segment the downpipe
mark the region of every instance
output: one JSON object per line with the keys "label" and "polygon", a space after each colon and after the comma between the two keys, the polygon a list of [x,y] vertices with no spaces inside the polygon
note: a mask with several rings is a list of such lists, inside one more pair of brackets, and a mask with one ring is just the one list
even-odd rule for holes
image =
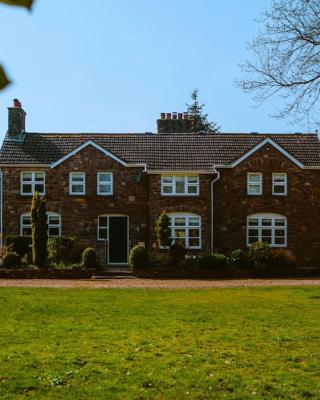
{"label": "downpipe", "polygon": [[211,182],[211,247],[211,253],[213,252],[214,248],[213,249],[214,237],[214,198],[213,193],[214,183],[216,183],[220,178],[220,171],[216,170],[215,166],[214,168],[214,172],[216,175],[216,176]]}

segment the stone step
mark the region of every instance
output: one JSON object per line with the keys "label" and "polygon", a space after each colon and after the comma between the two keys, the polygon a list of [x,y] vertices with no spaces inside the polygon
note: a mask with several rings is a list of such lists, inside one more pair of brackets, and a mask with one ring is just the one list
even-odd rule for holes
{"label": "stone step", "polygon": [[92,280],[104,280],[121,279],[136,279],[136,277],[132,275],[125,276],[123,275],[93,275],[92,278]]}

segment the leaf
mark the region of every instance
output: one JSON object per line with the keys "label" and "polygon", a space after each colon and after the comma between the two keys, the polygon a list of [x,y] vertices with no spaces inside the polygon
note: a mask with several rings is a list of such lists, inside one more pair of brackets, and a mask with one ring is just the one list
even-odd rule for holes
{"label": "leaf", "polygon": [[0,90],[4,89],[10,82],[5,73],[3,68],[0,65]]}
{"label": "leaf", "polygon": [[0,0],[0,2],[4,3],[8,5],[15,6],[20,6],[28,8],[30,10],[32,6],[34,0]]}

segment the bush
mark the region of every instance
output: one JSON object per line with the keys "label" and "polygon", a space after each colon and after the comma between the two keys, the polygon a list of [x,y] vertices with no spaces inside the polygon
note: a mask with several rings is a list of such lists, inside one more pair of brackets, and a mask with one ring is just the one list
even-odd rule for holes
{"label": "bush", "polygon": [[289,250],[285,249],[279,249],[274,252],[273,259],[273,266],[278,269],[281,270],[292,270],[296,269],[297,265],[296,260],[292,253]]}
{"label": "bush", "polygon": [[180,266],[181,263],[184,259],[186,252],[186,251],[183,245],[179,243],[172,244],[168,252],[168,262],[169,266],[176,267]]}
{"label": "bush", "polygon": [[73,264],[77,264],[81,263],[82,259],[82,255],[84,251],[87,247],[87,244],[81,241],[75,240],[74,239],[73,243],[68,259],[69,262]]}
{"label": "bush", "polygon": [[224,254],[215,252],[217,253],[209,253],[201,255],[199,258],[198,264],[200,268],[207,269],[220,269],[227,266],[228,260],[226,256]]}
{"label": "bush", "polygon": [[249,258],[252,263],[253,267],[258,270],[264,271],[268,269],[272,268],[272,264],[274,259],[274,256],[272,248],[270,247],[268,243],[264,242],[256,242],[251,245],[249,252]]}
{"label": "bush", "polygon": [[93,248],[89,247],[85,249],[82,255],[82,266],[85,268],[96,268],[97,266],[97,261],[96,250]]}
{"label": "bush", "polygon": [[61,263],[67,264],[70,258],[70,254],[74,243],[74,239],[70,237],[62,237],[64,236],[60,237],[50,238],[48,241],[48,256],[50,263],[60,264]]}
{"label": "bush", "polygon": [[12,269],[17,268],[17,270],[20,266],[20,262],[21,262],[19,255],[15,252],[9,252],[3,257],[2,262],[2,268],[7,269]]}
{"label": "bush", "polygon": [[31,236],[12,235],[14,236],[7,236],[6,239],[5,244],[13,250],[11,251],[16,253],[21,257],[25,256],[27,254],[31,251],[32,240]]}
{"label": "bush", "polygon": [[247,253],[241,249],[236,249],[231,253],[230,260],[231,265],[241,269],[249,268],[250,266],[250,261]]}
{"label": "bush", "polygon": [[138,270],[145,269],[149,267],[149,256],[148,252],[146,248],[142,246],[136,245],[131,249],[129,257],[129,266],[134,270],[132,271]]}
{"label": "bush", "polygon": [[157,270],[162,270],[167,268],[169,264],[169,260],[168,253],[152,253],[150,257],[149,258],[149,264],[152,269]]}

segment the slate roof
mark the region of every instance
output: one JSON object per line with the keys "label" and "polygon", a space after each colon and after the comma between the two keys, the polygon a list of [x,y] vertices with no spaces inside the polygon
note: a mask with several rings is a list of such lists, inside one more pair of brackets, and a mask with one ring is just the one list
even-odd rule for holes
{"label": "slate roof", "polygon": [[204,134],[123,134],[65,134],[27,133],[24,142],[14,142],[5,137],[0,154],[0,165],[19,164],[50,164],[58,160],[84,143],[90,140],[129,163],[146,163],[148,170],[175,171],[211,171],[216,164],[228,165],[235,161],[266,138],[270,138],[306,166],[320,166],[320,143],[317,134],[232,134],[226,133]]}

